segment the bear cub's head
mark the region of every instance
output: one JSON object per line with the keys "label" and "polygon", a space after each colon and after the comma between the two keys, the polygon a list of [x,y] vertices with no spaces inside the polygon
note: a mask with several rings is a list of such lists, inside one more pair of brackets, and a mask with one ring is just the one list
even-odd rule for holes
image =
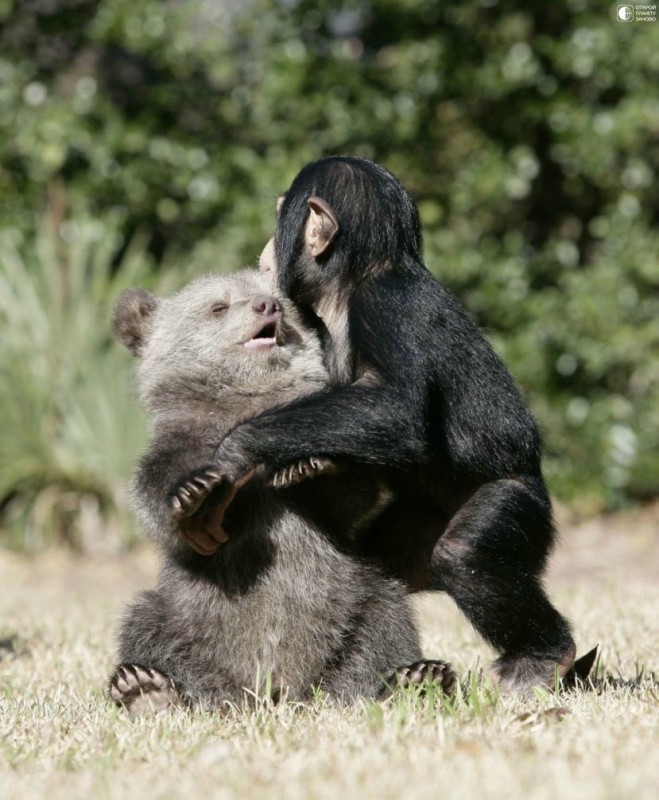
{"label": "bear cub's head", "polygon": [[138,382],[141,399],[147,408],[154,411],[189,401],[219,403],[228,395],[267,395],[309,383],[309,392],[327,385],[327,374],[323,365],[321,348],[316,334],[303,324],[301,317],[290,301],[275,295],[267,277],[255,270],[247,270],[225,275],[207,275],[193,281],[172,297],[159,299],[146,290],[135,288],[124,291],[116,301],[113,318],[113,330],[117,338],[139,358]]}

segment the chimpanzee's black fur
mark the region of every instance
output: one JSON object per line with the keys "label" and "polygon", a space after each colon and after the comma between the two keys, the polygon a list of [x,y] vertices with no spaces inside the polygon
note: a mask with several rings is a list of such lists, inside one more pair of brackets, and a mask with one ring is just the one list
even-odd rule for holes
{"label": "chimpanzee's black fur", "polygon": [[[429,274],[421,259],[422,236],[416,205],[399,181],[383,167],[365,159],[335,156],[308,164],[296,177],[283,202],[275,236],[276,266],[280,288],[292,299],[315,314],[325,331],[324,350],[335,382],[332,392],[303,398],[238,426],[219,446],[215,461],[231,483],[262,462],[276,469],[309,456],[344,457],[387,468],[397,498],[372,527],[363,546],[385,561],[392,573],[404,577],[411,587],[446,590],[477,629],[499,652],[494,674],[506,685],[520,687],[552,680],[556,665],[563,674],[574,660],[574,646],[568,623],[552,606],[542,586],[542,577],[555,535],[550,502],[541,471],[541,443],[537,428],[509,372],[463,310],[457,299]],[[323,198],[338,220],[338,232],[329,250],[314,260],[304,245],[310,197]]]}

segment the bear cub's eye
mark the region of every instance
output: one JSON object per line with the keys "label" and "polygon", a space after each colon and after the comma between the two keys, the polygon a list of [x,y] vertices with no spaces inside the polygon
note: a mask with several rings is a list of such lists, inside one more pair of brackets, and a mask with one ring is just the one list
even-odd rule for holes
{"label": "bear cub's eye", "polygon": [[228,309],[228,304],[220,302],[212,304],[211,310],[212,315],[220,315]]}

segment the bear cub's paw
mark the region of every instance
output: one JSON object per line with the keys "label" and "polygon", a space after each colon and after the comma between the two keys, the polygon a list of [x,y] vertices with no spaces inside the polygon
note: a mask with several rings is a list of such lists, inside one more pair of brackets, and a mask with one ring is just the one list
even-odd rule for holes
{"label": "bear cub's paw", "polygon": [[311,478],[326,474],[334,474],[337,470],[336,465],[330,459],[322,457],[311,457],[281,469],[274,473],[268,482],[269,485],[276,489],[285,489]]}
{"label": "bear cub's paw", "polygon": [[212,492],[223,480],[222,474],[216,466],[208,465],[193,471],[175,485],[170,492],[170,508],[175,519],[181,520],[193,515],[197,511]]}
{"label": "bear cub's paw", "polygon": [[108,697],[118,705],[124,707],[131,717],[148,714],[159,714],[181,704],[181,697],[173,681],[165,675],[154,669],[135,664],[121,664],[115,671],[109,680],[108,689]]}
{"label": "bear cub's paw", "polygon": [[426,684],[433,683],[439,686],[445,694],[450,695],[454,692],[457,681],[456,675],[451,666],[446,662],[434,660],[422,660],[409,665],[397,668],[385,681],[385,685],[381,694],[381,698],[388,698],[395,689],[410,686],[422,686]]}

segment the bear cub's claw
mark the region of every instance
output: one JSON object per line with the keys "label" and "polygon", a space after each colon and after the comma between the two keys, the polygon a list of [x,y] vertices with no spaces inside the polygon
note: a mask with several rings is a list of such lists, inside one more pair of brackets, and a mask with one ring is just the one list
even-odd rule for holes
{"label": "bear cub's claw", "polygon": [[324,474],[332,473],[336,471],[335,465],[330,459],[322,457],[311,457],[279,470],[269,479],[269,485],[276,489],[284,489],[297,484],[308,479]]}
{"label": "bear cub's claw", "polygon": [[108,695],[112,701],[126,709],[131,717],[149,713],[154,714],[162,713],[175,706],[179,705],[182,700],[173,680],[156,670],[136,664],[121,664],[115,671],[109,680],[108,689]]}
{"label": "bear cub's claw", "polygon": [[381,694],[382,698],[389,697],[396,688],[402,688],[413,685],[420,686],[431,682],[437,684],[447,696],[454,692],[457,681],[457,677],[450,664],[446,662],[433,660],[421,660],[410,665],[397,668],[387,679]]}
{"label": "bear cub's claw", "polygon": [[170,494],[170,506],[175,519],[180,520],[193,515],[200,507],[211,493],[223,480],[222,475],[217,467],[209,465],[193,471],[175,485]]}

